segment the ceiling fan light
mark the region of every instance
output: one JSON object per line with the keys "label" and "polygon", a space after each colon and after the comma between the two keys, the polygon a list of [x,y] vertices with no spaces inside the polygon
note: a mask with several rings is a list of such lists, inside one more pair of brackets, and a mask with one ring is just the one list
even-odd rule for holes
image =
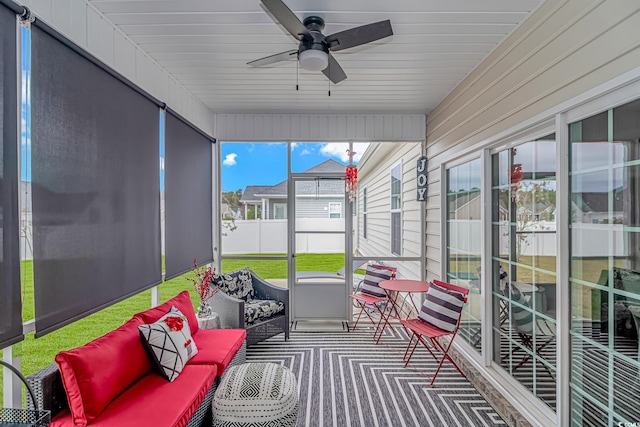
{"label": "ceiling fan light", "polygon": [[300,66],[305,70],[310,71],[321,71],[327,68],[328,64],[328,53],[321,50],[311,49],[301,51],[298,58]]}

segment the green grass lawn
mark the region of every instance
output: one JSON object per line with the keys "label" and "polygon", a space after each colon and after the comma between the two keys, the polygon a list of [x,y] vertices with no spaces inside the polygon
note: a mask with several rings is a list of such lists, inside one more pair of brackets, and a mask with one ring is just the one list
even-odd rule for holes
{"label": "green grass lawn", "polygon": [[[14,357],[21,357],[22,373],[28,375],[54,362],[54,357],[59,351],[80,346],[120,326],[136,313],[151,307],[151,291],[147,290],[35,340],[33,333],[28,333],[24,341],[13,346]],[[247,260],[223,260],[222,271],[226,272],[248,266],[261,277],[267,279],[287,277],[287,261]],[[344,254],[299,254],[297,258],[297,271],[337,271],[344,266]],[[160,301],[164,302],[183,290],[188,290],[195,307],[199,304],[199,298],[188,278],[194,275],[190,272],[159,285]],[[23,321],[34,319],[32,261],[23,261],[22,266],[23,290]],[[2,397],[2,389],[0,389],[0,400]],[[0,381],[2,377],[2,370],[0,370]]]}

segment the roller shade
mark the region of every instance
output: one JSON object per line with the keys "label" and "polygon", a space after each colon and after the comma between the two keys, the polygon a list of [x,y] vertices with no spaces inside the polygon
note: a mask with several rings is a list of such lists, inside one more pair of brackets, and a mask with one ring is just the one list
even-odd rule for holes
{"label": "roller shade", "polygon": [[159,109],[150,99],[39,28],[34,26],[32,36],[32,183],[36,336],[41,336],[98,310],[158,284],[161,280],[159,172]]}
{"label": "roller shade", "polygon": [[169,111],[166,116],[165,137],[165,279],[169,279],[192,269],[194,257],[200,265],[213,261],[212,233],[212,141],[185,123]]}
{"label": "roller shade", "polygon": [[16,14],[0,4],[0,133],[1,137],[0,162],[0,237],[2,241],[0,245],[0,300],[2,304],[0,311],[0,348],[6,347],[22,340],[22,307],[21,303],[19,243],[18,192],[17,136],[18,102],[17,95]]}

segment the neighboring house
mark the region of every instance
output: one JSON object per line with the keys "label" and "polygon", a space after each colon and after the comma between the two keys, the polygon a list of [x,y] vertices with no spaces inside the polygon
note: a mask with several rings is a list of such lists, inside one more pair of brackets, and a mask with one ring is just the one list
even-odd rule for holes
{"label": "neighboring house", "polygon": [[[355,236],[354,247],[359,255],[386,257],[392,256],[415,257],[422,257],[421,238],[421,202],[417,202],[417,181],[416,176],[417,160],[421,153],[420,143],[383,144],[371,144],[358,163],[358,184],[357,235]],[[387,262],[398,267],[398,277],[419,278],[420,262],[405,261],[396,263]]]}
{"label": "neighboring house", "polygon": [[[345,188],[343,180],[317,180],[315,181],[296,181],[295,197],[296,213],[296,218],[344,218]],[[246,187],[240,200],[245,206],[245,220],[249,205],[264,213],[263,219],[287,219],[287,182],[286,180],[272,186],[257,186],[251,185]],[[330,159],[303,172],[311,176],[315,173],[332,172],[344,173],[346,166],[334,160]]]}
{"label": "neighboring house", "polygon": [[230,219],[237,220],[242,218],[242,214],[238,208],[230,208],[228,204],[226,203],[221,203],[221,215],[223,219]]}
{"label": "neighboring house", "polygon": [[[613,194],[613,200],[609,200],[610,192],[592,192],[576,193],[572,195],[572,205],[576,222],[600,224],[605,224],[611,221],[614,223],[622,223],[625,215],[624,210],[624,193],[623,189],[616,189]],[[610,201],[612,204],[611,209],[609,205]]]}

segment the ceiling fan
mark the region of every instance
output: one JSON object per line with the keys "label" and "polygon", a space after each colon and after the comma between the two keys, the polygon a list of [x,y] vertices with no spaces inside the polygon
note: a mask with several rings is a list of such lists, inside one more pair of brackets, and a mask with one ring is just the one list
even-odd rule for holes
{"label": "ceiling fan", "polygon": [[330,53],[362,45],[393,35],[390,19],[357,27],[326,36],[322,32],[325,24],[323,18],[316,16],[309,16],[302,21],[280,0],[261,0],[264,7],[273,20],[284,27],[289,33],[299,41],[299,45],[297,49],[280,53],[249,62],[248,66],[259,67],[291,59],[296,54],[301,68],[310,71],[321,71],[332,83],[337,84],[347,78],[345,72]]}

